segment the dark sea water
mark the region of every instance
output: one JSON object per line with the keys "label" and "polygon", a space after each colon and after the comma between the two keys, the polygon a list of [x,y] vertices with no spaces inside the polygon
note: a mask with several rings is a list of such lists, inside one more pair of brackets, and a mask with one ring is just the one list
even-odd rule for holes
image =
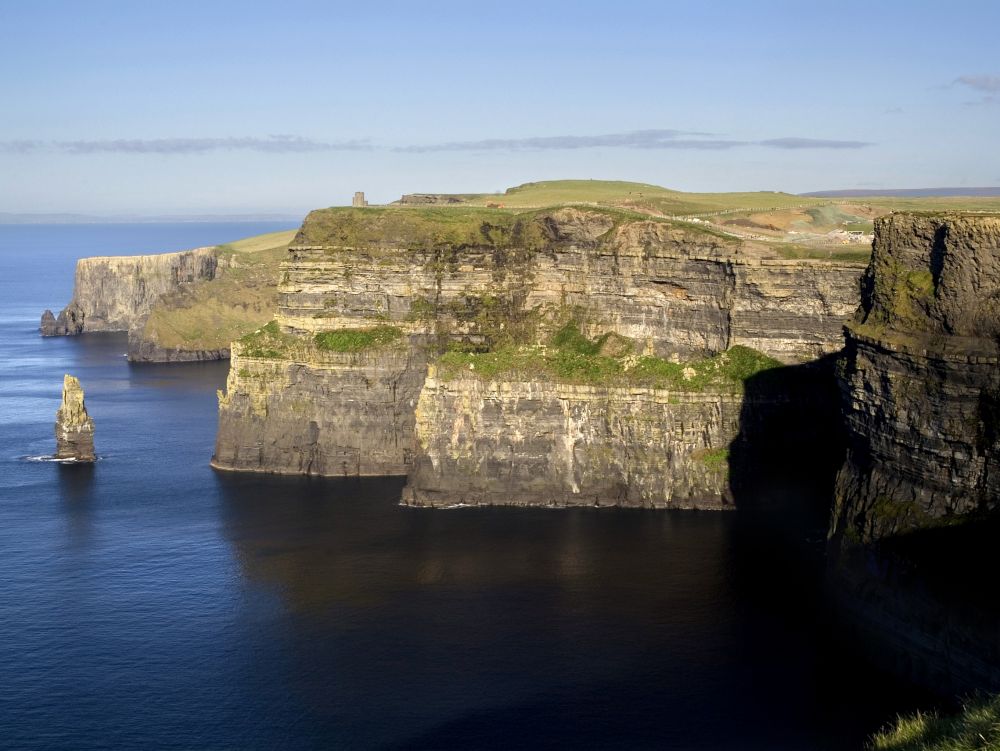
{"label": "dark sea water", "polygon": [[[401,480],[342,481],[214,473],[208,466],[216,424],[215,390],[225,383],[225,363],[129,366],[124,334],[42,339],[35,330],[43,308],[59,309],[70,297],[74,261],[79,256],[167,251],[273,231],[277,225],[0,226],[0,747],[33,749],[160,748],[482,748],[859,749],[866,735],[907,705],[904,694],[831,638],[821,587],[822,524],[807,513],[775,528],[737,513],[516,509],[415,510],[397,506]],[[97,465],[68,467],[36,459],[54,451],[53,424],[65,372],[80,376],[96,427]]]}

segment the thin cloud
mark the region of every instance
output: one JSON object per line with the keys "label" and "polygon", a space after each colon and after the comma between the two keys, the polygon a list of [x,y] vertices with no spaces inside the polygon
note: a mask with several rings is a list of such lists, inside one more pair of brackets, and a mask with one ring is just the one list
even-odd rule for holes
{"label": "thin cloud", "polygon": [[708,133],[665,129],[649,129],[622,133],[586,136],[575,136],[571,135],[532,137],[513,139],[488,139],[395,147],[393,151],[407,153],[420,153],[450,151],[507,151],[570,150],[611,147],[616,148],[652,149],[675,148],[728,148],[743,142],[716,139],[703,141],[701,137],[713,135]]}
{"label": "thin cloud", "polygon": [[14,140],[10,141],[0,141],[0,153],[8,153],[21,154],[41,150],[45,147],[45,143],[40,141],[28,140]]}
{"label": "thin cloud", "polygon": [[1000,104],[1000,75],[980,74],[961,75],[952,82],[952,86],[962,86],[981,94],[979,99],[963,102],[964,106],[969,107],[990,106]]}
{"label": "thin cloud", "polygon": [[623,133],[586,136],[554,136],[513,139],[490,139],[471,141],[458,141],[397,147],[393,151],[408,153],[487,151],[517,151],[572,150],[599,148],[624,148],[646,150],[675,149],[686,150],[725,150],[750,146],[784,149],[857,149],[873,145],[868,142],[790,137],[753,141],[706,137],[714,134],[673,130],[643,130]]}
{"label": "thin cloud", "polygon": [[329,151],[364,151],[372,148],[367,140],[353,140],[333,142],[319,141],[293,135],[273,135],[265,137],[186,138],[49,141],[25,140],[0,142],[0,153],[22,153],[49,151],[83,155],[92,154],[147,154],[170,155],[203,154],[224,151],[248,151],[264,153],[303,153]]}
{"label": "thin cloud", "polygon": [[766,140],[756,142],[762,146],[787,150],[810,149],[859,149],[874,145],[868,142],[848,140],[819,139],[795,137],[786,137]]}
{"label": "thin cloud", "polygon": [[965,86],[984,93],[1000,93],[1000,75],[994,75],[978,74],[976,75],[964,75],[957,77],[953,83]]}
{"label": "thin cloud", "polygon": [[[391,151],[403,153],[465,152],[498,152],[576,150],[607,148],[643,150],[687,150],[720,151],[754,146],[786,150],[821,149],[860,149],[873,144],[861,141],[787,137],[762,140],[743,140],[719,137],[713,133],[667,129],[647,129],[613,134],[544,136],[508,139],[487,139],[392,147]],[[293,135],[272,135],[263,137],[67,140],[63,141],[23,140],[0,141],[0,153],[21,154],[48,152],[76,155],[111,154],[182,155],[201,155],[215,152],[240,151],[277,154],[343,151],[371,151],[386,148],[373,146],[367,139],[339,141],[321,141]]]}

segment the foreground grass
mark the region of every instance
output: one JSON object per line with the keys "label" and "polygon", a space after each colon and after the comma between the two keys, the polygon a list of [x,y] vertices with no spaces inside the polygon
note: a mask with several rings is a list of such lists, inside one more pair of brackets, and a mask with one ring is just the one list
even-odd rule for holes
{"label": "foreground grass", "polygon": [[439,374],[446,379],[472,375],[483,379],[520,378],[599,386],[641,386],[687,392],[742,393],[746,381],[757,373],[781,366],[780,362],[750,348],[737,346],[717,355],[685,362],[676,362],[652,356],[635,356],[625,344],[629,340],[609,334],[593,339],[584,336],[575,322],[571,322],[558,331],[548,346],[508,346],[486,353],[453,351],[443,354],[438,361]]}
{"label": "foreground grass", "polygon": [[989,699],[970,702],[959,715],[942,717],[936,714],[916,714],[899,718],[894,726],[877,734],[873,739],[870,747],[876,751],[983,751],[1000,749],[1000,696]]}

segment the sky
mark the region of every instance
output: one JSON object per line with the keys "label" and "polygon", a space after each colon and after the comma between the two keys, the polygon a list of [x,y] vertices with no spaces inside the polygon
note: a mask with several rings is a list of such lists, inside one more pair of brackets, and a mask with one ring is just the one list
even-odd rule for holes
{"label": "sky", "polygon": [[409,2],[143,2],[0,0],[0,213],[71,212],[105,214],[303,213],[314,207],[347,204],[355,190],[364,190],[372,202],[388,202],[407,192],[492,192],[529,181],[570,178],[635,180],[690,191],[849,189],[1000,185],[1000,46],[1000,1],[692,2],[575,1]]}

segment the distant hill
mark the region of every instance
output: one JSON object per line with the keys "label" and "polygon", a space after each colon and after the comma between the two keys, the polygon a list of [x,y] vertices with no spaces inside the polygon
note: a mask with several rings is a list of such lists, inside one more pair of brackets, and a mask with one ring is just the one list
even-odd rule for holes
{"label": "distant hill", "polygon": [[736,209],[757,210],[824,202],[782,192],[766,191],[731,193],[685,193],[650,184],[619,181],[589,180],[559,180],[528,183],[510,188],[501,194],[411,194],[403,197],[397,204],[465,204],[479,206],[493,205],[508,208],[534,208],[565,204],[594,204],[671,215],[696,215]]}
{"label": "distant hill", "polygon": [[799,194],[805,197],[828,198],[871,197],[1000,197],[1000,187],[975,187],[969,188],[947,187],[939,188],[895,189],[838,190],[810,192]]}

